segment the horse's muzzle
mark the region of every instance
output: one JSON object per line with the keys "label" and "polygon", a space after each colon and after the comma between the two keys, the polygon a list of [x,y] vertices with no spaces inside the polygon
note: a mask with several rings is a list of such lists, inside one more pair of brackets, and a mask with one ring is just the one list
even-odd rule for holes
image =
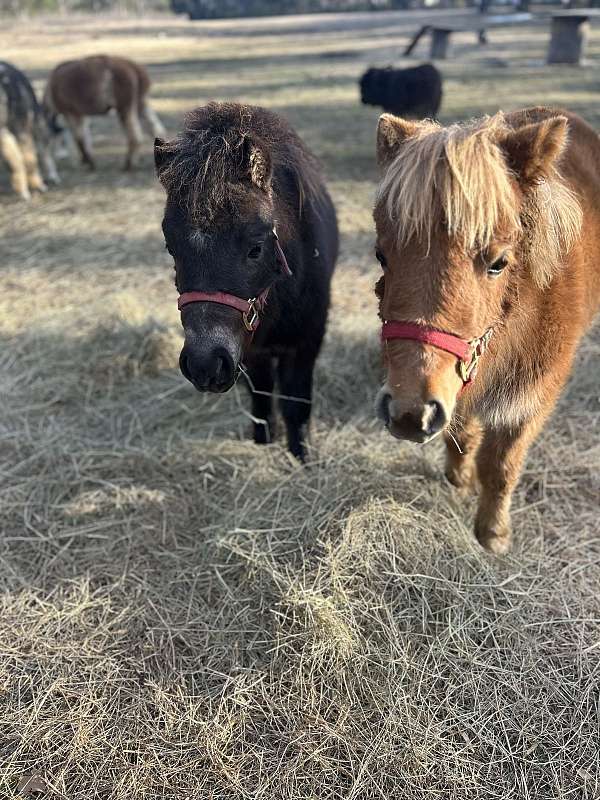
{"label": "horse's muzzle", "polygon": [[392,435],[396,438],[411,441],[417,443],[425,443],[431,440],[445,428],[448,418],[443,406],[438,400],[432,399],[419,406],[400,413],[396,408],[391,393],[384,387],[379,392],[376,403],[377,415]]}
{"label": "horse's muzzle", "polygon": [[197,352],[185,345],[181,352],[179,360],[180,369],[185,378],[191,382],[198,391],[208,391],[216,393],[226,392],[234,384],[236,375],[236,366],[230,353],[223,347],[216,347],[212,350]]}

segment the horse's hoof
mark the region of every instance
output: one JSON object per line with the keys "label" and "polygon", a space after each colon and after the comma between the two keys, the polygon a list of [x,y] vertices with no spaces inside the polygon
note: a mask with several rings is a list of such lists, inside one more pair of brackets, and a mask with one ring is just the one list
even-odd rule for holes
{"label": "horse's hoof", "polygon": [[289,450],[293,457],[298,460],[301,464],[306,465],[306,450],[304,444],[301,442],[289,446]]}
{"label": "horse's hoof", "polygon": [[483,548],[496,555],[505,555],[510,551],[512,544],[512,533],[510,527],[506,526],[490,527],[484,526],[480,524],[476,524],[475,529],[475,534],[477,539]]}
{"label": "horse's hoof", "polygon": [[259,423],[255,423],[254,428],[253,439],[256,444],[263,445],[267,445],[272,443],[274,439],[273,430],[274,432],[274,425],[266,420],[264,424]]}

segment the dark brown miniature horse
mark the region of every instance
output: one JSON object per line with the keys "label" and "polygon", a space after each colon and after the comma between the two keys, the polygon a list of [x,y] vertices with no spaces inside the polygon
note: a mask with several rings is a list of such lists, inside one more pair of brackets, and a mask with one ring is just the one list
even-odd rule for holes
{"label": "dark brown miniature horse", "polygon": [[96,55],[59,64],[50,74],[44,97],[44,106],[50,115],[63,114],[80,151],[83,163],[94,169],[95,165],[92,154],[91,138],[86,118],[90,116],[104,115],[114,108],[126,133],[128,146],[125,169],[129,171],[134,165],[135,157],[143,138],[141,122],[145,122],[154,137],[165,134],[162,124],[147,102],[147,96],[150,86],[150,79],[144,67],[126,58],[102,55]]}
{"label": "dark brown miniature horse", "polygon": [[187,115],[183,132],[171,142],[156,141],[155,156],[158,175],[167,192],[163,229],[167,248],[174,259],[185,344],[180,357],[181,372],[200,391],[225,392],[234,384],[244,359],[251,387],[255,442],[270,442],[273,431],[274,360],[277,364],[281,411],[286,424],[289,450],[300,459],[304,459],[304,429],[310,417],[314,364],[323,338],[329,304],[330,282],[337,256],[338,238],[335,212],[315,160],[285,120],[267,109],[244,105],[212,103]]}
{"label": "dark brown miniature horse", "polygon": [[600,303],[600,141],[596,133],[578,117],[565,112],[535,108],[444,129],[433,123],[414,123],[384,114],[378,128],[378,159],[385,172],[376,200],[377,255],[385,272],[378,285],[387,380],[378,398],[378,413],[395,437],[424,443],[443,431],[447,438],[447,476],[452,483],[466,490],[478,480],[482,487],[474,531],[482,545],[497,553],[506,552],[511,540],[509,505],[528,447],[542,427],[570,373],[577,345]]}

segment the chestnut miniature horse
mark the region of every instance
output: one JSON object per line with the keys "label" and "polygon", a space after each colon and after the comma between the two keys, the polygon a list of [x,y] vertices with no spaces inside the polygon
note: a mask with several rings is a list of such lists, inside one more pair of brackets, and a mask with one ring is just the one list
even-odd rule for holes
{"label": "chestnut miniature horse", "polygon": [[155,159],[158,176],[168,196],[162,225],[167,248],[173,257],[185,343],[180,358],[180,371],[199,391],[220,393],[230,390],[244,368],[251,388],[255,443],[267,444],[274,434],[273,390],[277,374],[282,415],[287,429],[288,449],[301,461],[305,457],[304,437],[311,411],[313,371],[325,331],[330,295],[330,283],[338,252],[338,232],[335,211],[316,160],[284,118],[264,108],[234,103],[211,103],[187,114],[183,130],[172,142],[155,141]]}
{"label": "chestnut miniature horse", "polygon": [[600,141],[595,131],[574,114],[542,108],[534,108],[445,128],[383,115],[378,126],[377,155],[384,172],[376,200],[377,256],[385,271],[376,288],[379,297],[387,380],[378,397],[378,413],[394,437],[424,443],[444,431],[447,445],[447,477],[455,486],[468,491],[479,480],[481,491],[474,532],[482,545],[495,553],[505,553],[511,544],[510,502],[528,447],[542,427],[570,373],[577,346],[600,304]]}
{"label": "chestnut miniature horse", "polygon": [[49,115],[63,115],[80,151],[83,163],[94,169],[95,165],[92,153],[91,137],[86,117],[105,114],[114,108],[125,131],[128,143],[128,149],[124,169],[129,170],[133,168],[136,154],[143,138],[141,122],[145,122],[154,137],[164,135],[164,129],[158,117],[148,104],[146,97],[150,87],[150,79],[144,67],[128,59],[115,56],[95,55],[89,57],[61,63],[50,74],[44,97],[44,105]]}

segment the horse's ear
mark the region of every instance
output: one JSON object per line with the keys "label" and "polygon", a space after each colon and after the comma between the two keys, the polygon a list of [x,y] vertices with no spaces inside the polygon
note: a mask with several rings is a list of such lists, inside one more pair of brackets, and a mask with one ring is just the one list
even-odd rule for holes
{"label": "horse's ear", "polygon": [[506,155],[509,166],[523,186],[530,186],[550,175],[552,167],[564,149],[568,138],[568,119],[563,116],[556,116],[537,123],[528,124],[506,134],[500,142],[500,146]]}
{"label": "horse's ear", "polygon": [[416,135],[421,127],[418,122],[410,121],[387,113],[380,116],[377,131],[377,161],[380,166],[384,167],[388,165],[396,155],[401,144],[406,140]]}
{"label": "horse's ear", "polygon": [[253,183],[264,191],[269,192],[271,184],[272,174],[272,161],[269,153],[255,142],[250,141],[248,144],[248,157],[250,176]]}
{"label": "horse's ear", "polygon": [[162,139],[157,137],[154,141],[154,159],[156,172],[158,176],[170,158],[170,155],[166,147],[167,143]]}

